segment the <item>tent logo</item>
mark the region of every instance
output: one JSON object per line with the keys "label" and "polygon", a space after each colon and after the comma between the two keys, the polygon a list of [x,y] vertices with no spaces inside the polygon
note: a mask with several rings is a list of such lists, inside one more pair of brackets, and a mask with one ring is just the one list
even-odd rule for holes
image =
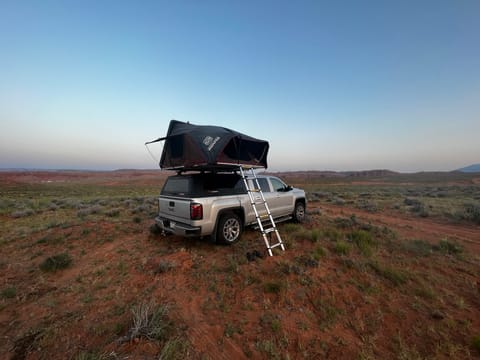
{"label": "tent logo", "polygon": [[203,140],[203,144],[207,147],[210,152],[220,138],[221,137],[218,137],[214,138],[210,136],[206,136]]}

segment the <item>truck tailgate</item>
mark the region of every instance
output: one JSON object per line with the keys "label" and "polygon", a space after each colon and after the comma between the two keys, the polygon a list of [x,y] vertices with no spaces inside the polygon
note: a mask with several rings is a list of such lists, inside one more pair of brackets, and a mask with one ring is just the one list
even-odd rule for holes
{"label": "truck tailgate", "polygon": [[166,218],[176,221],[181,221],[185,222],[190,220],[190,205],[191,201],[190,199],[171,197],[159,197],[159,215]]}

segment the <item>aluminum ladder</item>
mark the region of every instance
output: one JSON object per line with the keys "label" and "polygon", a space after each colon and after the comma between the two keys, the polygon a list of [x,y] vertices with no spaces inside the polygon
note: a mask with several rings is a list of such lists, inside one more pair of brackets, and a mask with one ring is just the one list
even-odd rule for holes
{"label": "aluminum ladder", "polygon": [[[280,247],[285,252],[285,247],[277,228],[266,200],[253,167],[247,168],[240,166],[240,173],[245,185],[245,187],[249,196],[250,202],[254,211],[258,225],[268,251],[269,256],[273,256],[272,248]],[[266,214],[261,215],[256,207],[259,205],[265,206]],[[274,233],[276,242],[272,244],[272,235]],[[256,198],[255,194],[260,194],[260,199]],[[249,179],[252,181],[253,188],[249,184]],[[249,169],[251,176],[247,175]]]}

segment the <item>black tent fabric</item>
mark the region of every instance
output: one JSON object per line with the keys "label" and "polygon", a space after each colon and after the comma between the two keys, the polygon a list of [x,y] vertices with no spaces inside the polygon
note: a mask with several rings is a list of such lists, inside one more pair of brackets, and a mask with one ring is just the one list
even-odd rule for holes
{"label": "black tent fabric", "polygon": [[270,144],[266,141],[257,139],[227,128],[216,126],[195,125],[171,119],[166,136],[147,143],[151,143],[165,140],[159,165],[161,169],[194,170],[200,170],[204,168],[218,168],[236,166],[250,166],[262,168],[267,168],[267,155]]}

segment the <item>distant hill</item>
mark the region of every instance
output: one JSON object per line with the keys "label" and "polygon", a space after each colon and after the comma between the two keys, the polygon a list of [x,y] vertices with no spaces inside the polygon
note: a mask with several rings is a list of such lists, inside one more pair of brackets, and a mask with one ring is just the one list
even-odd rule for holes
{"label": "distant hill", "polygon": [[456,171],[469,173],[476,172],[480,172],[480,164],[474,164],[457,170]]}
{"label": "distant hill", "polygon": [[379,177],[387,177],[392,176],[400,174],[399,173],[389,170],[380,169],[382,170],[349,171],[342,171],[338,172],[334,171],[318,171],[314,170],[310,171],[291,171],[275,172],[274,174],[281,176],[295,177],[299,177],[328,178],[359,178],[366,177],[364,178]]}

